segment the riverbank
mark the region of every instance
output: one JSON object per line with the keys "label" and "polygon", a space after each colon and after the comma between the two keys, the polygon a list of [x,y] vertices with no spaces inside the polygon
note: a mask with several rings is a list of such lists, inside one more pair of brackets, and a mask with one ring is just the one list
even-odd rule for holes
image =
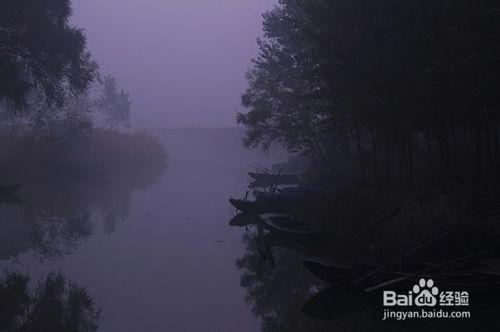
{"label": "riverbank", "polygon": [[56,133],[38,136],[30,135],[20,132],[16,132],[12,134],[3,133],[0,138],[0,183],[5,182],[9,183],[26,181],[51,180],[55,179],[66,180],[106,176],[110,173],[122,170],[137,170],[143,168],[165,168],[167,161],[167,153],[164,147],[157,138],[143,132],[127,133],[101,128],[94,128],[77,137],[70,137]]}

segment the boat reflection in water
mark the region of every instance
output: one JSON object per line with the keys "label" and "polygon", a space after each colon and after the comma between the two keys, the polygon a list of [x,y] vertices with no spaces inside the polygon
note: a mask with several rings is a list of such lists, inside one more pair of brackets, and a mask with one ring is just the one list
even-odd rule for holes
{"label": "boat reflection in water", "polygon": [[[341,232],[330,231],[309,223],[305,223],[293,216],[305,196],[320,200],[322,193],[316,189],[307,191],[296,187],[283,189],[272,187],[264,191],[254,191],[255,200],[241,199],[231,199],[230,204],[241,212],[232,218],[228,225],[246,228],[243,240],[246,252],[235,264],[241,272],[241,286],[246,289],[246,300],[253,312],[261,321],[261,331],[325,331],[342,330],[399,331],[403,329],[409,331],[433,330],[438,331],[451,326],[458,331],[469,331],[481,324],[487,326],[486,330],[499,330],[500,320],[495,314],[500,296],[500,261],[488,250],[461,256],[451,251],[447,260],[435,261],[431,254],[447,235],[443,234],[403,253],[382,261],[354,252],[339,252],[332,255],[339,247],[356,248],[356,241],[363,241],[358,237]],[[466,291],[471,303],[453,311],[461,309],[471,314],[471,319],[410,319],[406,320],[386,319],[383,303],[383,291],[388,290],[407,295],[412,290],[417,297],[415,286],[424,277],[424,281],[432,279],[431,284],[449,291]],[[415,311],[423,309],[412,304],[405,308],[391,308],[395,310]],[[450,315],[450,308],[437,307],[433,309],[445,311]],[[300,220],[314,220],[314,217],[305,218],[303,213]],[[421,254],[418,259],[413,259],[417,251]]]}

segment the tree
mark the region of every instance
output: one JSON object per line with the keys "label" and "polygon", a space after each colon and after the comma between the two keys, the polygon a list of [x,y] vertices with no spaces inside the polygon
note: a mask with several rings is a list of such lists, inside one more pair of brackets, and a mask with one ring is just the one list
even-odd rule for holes
{"label": "tree", "polygon": [[128,93],[123,90],[119,91],[116,79],[110,76],[106,76],[103,83],[101,97],[96,101],[97,108],[103,113],[105,122],[112,128],[116,127],[120,125],[127,126],[129,125],[129,119],[132,102]]}
{"label": "tree", "polygon": [[96,307],[94,299],[87,293],[86,289],[68,280],[60,273],[52,272],[43,279],[39,280],[34,288],[29,285],[30,279],[28,275],[17,273],[6,273],[0,280],[0,330],[5,331],[97,331],[100,309]]}
{"label": "tree", "polygon": [[1,0],[0,5],[0,100],[18,108],[26,105],[28,97],[32,97],[36,100],[52,105],[62,105],[68,96],[76,94],[86,90],[91,82],[97,77],[97,65],[92,59],[90,54],[86,49],[86,40],[82,30],[71,26],[68,21],[71,14],[70,0]]}
{"label": "tree", "polygon": [[[390,0],[379,2],[368,0],[281,0],[278,6],[264,15],[264,38],[258,42],[259,55],[247,75],[249,85],[241,100],[246,112],[238,114],[238,121],[248,127],[245,143],[251,146],[262,145],[266,148],[274,142],[283,143],[289,150],[309,153],[330,164],[338,161],[339,147],[344,141],[357,158],[363,179],[368,164],[373,166],[372,178],[379,178],[379,164],[386,164],[386,181],[411,186],[415,176],[416,154],[422,155],[422,137],[428,137],[429,175],[438,174],[440,178],[455,178],[460,172],[468,176],[468,160],[459,165],[460,153],[463,159],[475,149],[479,179],[487,161],[490,174],[498,164],[498,99],[494,90],[500,74],[495,63],[500,56],[498,8],[493,1],[404,1]],[[470,148],[471,136],[475,137],[476,147]]]}

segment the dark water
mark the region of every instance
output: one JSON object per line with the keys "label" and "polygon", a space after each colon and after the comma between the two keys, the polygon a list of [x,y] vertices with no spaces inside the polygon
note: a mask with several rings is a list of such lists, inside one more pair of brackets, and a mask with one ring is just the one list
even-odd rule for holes
{"label": "dark water", "polygon": [[242,240],[245,230],[228,226],[228,221],[234,213],[227,202],[228,197],[241,195],[246,190],[248,162],[268,165],[284,159],[283,155],[267,155],[246,150],[240,146],[238,132],[231,130],[206,130],[161,131],[161,138],[166,144],[169,155],[168,166],[164,171],[156,169],[115,173],[105,178],[83,179],[63,182],[59,181],[26,183],[19,194],[24,203],[16,205],[3,203],[0,208],[0,268],[9,271],[20,271],[29,274],[32,280],[38,280],[54,270],[62,272],[67,279],[85,287],[97,306],[102,309],[99,325],[101,331],[260,331],[260,318],[252,313],[251,307],[245,301],[248,289],[239,285],[245,264],[238,269],[236,262],[245,256],[246,248]]}

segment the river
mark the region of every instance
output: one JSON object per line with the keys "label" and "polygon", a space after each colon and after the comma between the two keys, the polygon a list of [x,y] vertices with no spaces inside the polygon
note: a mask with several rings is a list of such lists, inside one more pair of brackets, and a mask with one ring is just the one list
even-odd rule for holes
{"label": "river", "polygon": [[246,172],[252,170],[247,163],[269,165],[284,158],[284,154],[266,154],[245,149],[239,142],[239,131],[228,129],[156,130],[166,147],[169,155],[166,170],[123,172],[102,178],[25,183],[19,194],[24,203],[15,205],[7,204],[0,205],[0,267],[9,271],[20,271],[29,274],[31,280],[38,280],[52,271],[61,271],[68,280],[85,287],[100,311],[99,331],[260,331],[260,322],[252,313],[245,301],[246,290],[240,286],[241,273],[234,264],[246,251],[241,239],[245,230],[232,228],[227,224],[234,213],[228,203],[228,197],[244,194],[248,180]]}

